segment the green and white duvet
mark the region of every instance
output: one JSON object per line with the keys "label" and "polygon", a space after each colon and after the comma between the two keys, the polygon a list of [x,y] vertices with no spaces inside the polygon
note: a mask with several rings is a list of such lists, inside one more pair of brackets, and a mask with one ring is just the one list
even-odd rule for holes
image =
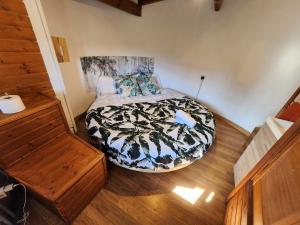
{"label": "green and white duvet", "polygon": [[[201,158],[206,153],[213,142],[215,137],[215,121],[212,113],[205,107],[195,100],[185,96],[160,100],[156,102],[141,102],[116,105],[108,105],[90,109],[87,114],[86,123],[89,134],[97,145],[102,148],[113,163],[126,168],[146,172],[165,172],[181,168],[186,166]],[[177,110],[182,110],[190,114],[197,122],[195,127],[190,129],[185,125],[177,124],[175,120],[175,115]]]}

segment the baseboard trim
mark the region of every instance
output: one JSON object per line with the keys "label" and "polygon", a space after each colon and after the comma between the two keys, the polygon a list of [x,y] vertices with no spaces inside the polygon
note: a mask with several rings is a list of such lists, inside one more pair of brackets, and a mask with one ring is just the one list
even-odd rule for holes
{"label": "baseboard trim", "polygon": [[81,119],[86,117],[86,112],[80,114],[74,118],[75,123],[76,123]]}
{"label": "baseboard trim", "polygon": [[217,117],[218,117],[223,120],[225,121],[231,126],[239,131],[246,136],[249,137],[251,133],[245,129],[235,123],[228,119],[224,117],[217,113],[212,113]]}

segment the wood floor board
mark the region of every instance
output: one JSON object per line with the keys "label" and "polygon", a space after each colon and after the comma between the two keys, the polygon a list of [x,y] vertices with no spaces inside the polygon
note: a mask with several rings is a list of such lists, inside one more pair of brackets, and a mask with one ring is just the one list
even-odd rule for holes
{"label": "wood floor board", "polygon": [[[116,198],[114,199],[118,201],[118,206],[125,212],[129,215],[130,215],[137,221],[143,221],[143,224],[148,225],[156,225],[154,224],[161,225],[165,224],[168,222],[167,218],[161,216],[163,213],[156,209],[154,205],[150,203],[153,200],[151,196],[119,196],[114,193],[110,192],[107,196],[111,198]],[[183,224],[175,217],[173,220],[173,224]]]}
{"label": "wood floor board", "polygon": [[114,225],[112,222],[107,219],[106,218],[106,217],[99,213],[99,211],[92,205],[90,205],[86,207],[86,208],[82,213],[80,217],[74,222],[74,225]]}
{"label": "wood floor board", "polygon": [[[225,213],[225,206],[226,198],[234,186],[233,173],[233,166],[242,153],[242,147],[248,138],[239,131],[234,128],[224,120],[216,118],[217,130],[217,136],[216,143],[202,159],[181,170],[168,173],[158,174],[152,174],[130,171],[116,166],[110,165],[108,181],[106,185],[91,202],[74,222],[75,225],[160,225],[219,225],[223,224]],[[42,224],[49,225],[55,224],[59,225],[64,224],[60,221],[58,224],[58,218],[46,209],[41,209],[41,206],[32,199],[29,204],[32,209],[28,224],[34,225],[38,225]],[[197,188],[204,189],[204,192],[194,204],[192,204],[173,192],[174,188],[178,186],[192,189]],[[84,122],[84,116],[77,121],[78,129],[78,135],[85,140],[89,142],[89,138],[86,132]],[[210,202],[206,202],[206,197],[213,192],[216,194]]]}
{"label": "wood floor board", "polygon": [[110,221],[114,224],[118,224],[131,225],[139,224],[137,220],[135,220],[133,216],[122,209],[119,202],[121,198],[114,197],[114,195],[110,194],[110,191],[104,190],[93,200],[92,205],[92,206],[96,208],[98,212],[104,216]]}

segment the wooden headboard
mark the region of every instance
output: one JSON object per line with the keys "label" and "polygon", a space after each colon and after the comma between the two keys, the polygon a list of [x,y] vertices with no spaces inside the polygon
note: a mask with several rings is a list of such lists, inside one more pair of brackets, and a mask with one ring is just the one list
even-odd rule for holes
{"label": "wooden headboard", "polygon": [[55,95],[48,76],[35,35],[24,4],[21,0],[11,0],[7,1],[1,0],[0,3],[0,97],[5,92],[12,94],[17,94],[23,96],[27,96],[38,92],[42,92],[53,97]]}

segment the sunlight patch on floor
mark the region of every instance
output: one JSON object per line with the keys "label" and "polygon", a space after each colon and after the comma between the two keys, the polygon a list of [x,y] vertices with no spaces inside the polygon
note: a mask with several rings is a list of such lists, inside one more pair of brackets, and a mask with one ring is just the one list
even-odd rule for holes
{"label": "sunlight patch on floor", "polygon": [[208,203],[211,202],[215,195],[214,191],[213,193],[212,191],[207,197],[205,201]]}
{"label": "sunlight patch on floor", "polygon": [[179,196],[192,204],[195,204],[198,199],[202,196],[205,191],[206,190],[197,187],[193,188],[188,188],[180,186],[176,186],[173,190],[173,193],[177,194]]}

